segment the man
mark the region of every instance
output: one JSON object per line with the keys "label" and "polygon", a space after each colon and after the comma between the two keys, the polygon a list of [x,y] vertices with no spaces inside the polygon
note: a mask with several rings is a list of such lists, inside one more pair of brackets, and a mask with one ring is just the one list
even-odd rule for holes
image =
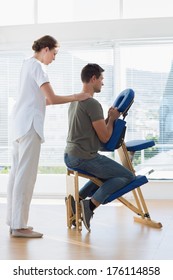
{"label": "man", "polygon": [[[86,228],[90,231],[90,220],[93,216],[93,212],[100,204],[104,203],[105,199],[115,192],[131,182],[135,177],[130,171],[115,161],[105,156],[98,153],[99,150],[102,144],[107,142],[111,136],[113,129],[113,124],[115,120],[119,118],[120,114],[116,108],[110,108],[108,111],[108,116],[105,122],[103,112],[101,104],[94,98],[94,93],[99,93],[103,85],[103,74],[104,70],[97,64],[88,64],[82,69],[81,76],[83,87],[82,92],[87,92],[93,97],[87,100],[74,102],[70,104],[68,115],[69,119],[69,128],[64,158],[66,165],[71,168],[77,168],[87,172],[102,180],[105,183],[100,187],[96,186],[93,182],[90,181],[81,188],[79,192],[83,221]],[[91,200],[86,198],[91,196]]]}

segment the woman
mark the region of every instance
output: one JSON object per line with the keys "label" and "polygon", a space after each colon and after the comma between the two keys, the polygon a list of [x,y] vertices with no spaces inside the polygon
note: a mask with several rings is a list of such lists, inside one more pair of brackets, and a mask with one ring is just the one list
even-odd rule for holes
{"label": "woman", "polygon": [[52,37],[47,35],[35,41],[34,42],[32,48],[34,51],[34,55],[24,61],[21,71],[18,99],[14,107],[12,115],[13,155],[13,160],[8,184],[7,199],[7,223],[10,227],[10,232],[12,236],[17,237],[38,238],[43,236],[43,234],[38,232],[33,231],[33,228],[27,226],[29,210],[36,178],[40,152],[41,144],[44,140],[44,134],[43,129],[46,105],[55,104],[62,104],[79,100],[84,100],[88,98],[90,94],[82,93],[65,96],[61,96],[55,95],[46,72],[45,66],[51,63],[55,58],[59,48],[59,43]]}

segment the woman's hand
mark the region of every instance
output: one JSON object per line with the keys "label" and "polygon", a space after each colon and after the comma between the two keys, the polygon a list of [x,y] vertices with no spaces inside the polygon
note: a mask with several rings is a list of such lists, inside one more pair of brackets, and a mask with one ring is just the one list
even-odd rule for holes
{"label": "woman's hand", "polygon": [[78,94],[74,94],[75,101],[82,101],[92,97],[89,93],[83,92],[82,92]]}

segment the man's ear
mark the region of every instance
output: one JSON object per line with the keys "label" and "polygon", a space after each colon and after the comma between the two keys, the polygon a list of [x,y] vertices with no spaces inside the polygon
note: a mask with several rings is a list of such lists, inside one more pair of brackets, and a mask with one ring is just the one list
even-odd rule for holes
{"label": "man's ear", "polygon": [[93,75],[91,79],[93,82],[97,79],[95,75]]}

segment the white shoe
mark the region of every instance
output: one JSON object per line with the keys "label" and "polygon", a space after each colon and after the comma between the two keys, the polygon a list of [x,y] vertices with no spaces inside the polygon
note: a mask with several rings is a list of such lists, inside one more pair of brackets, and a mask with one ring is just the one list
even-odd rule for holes
{"label": "white shoe", "polygon": [[44,235],[42,233],[31,231],[33,230],[25,229],[15,229],[17,230],[12,230],[12,235],[11,233],[12,237],[30,238],[40,238]]}
{"label": "white shoe", "polygon": [[[28,226],[27,228],[26,226],[26,229],[33,230],[33,227],[32,226]],[[12,230],[11,227],[9,231],[10,233],[11,234],[12,234]]]}

